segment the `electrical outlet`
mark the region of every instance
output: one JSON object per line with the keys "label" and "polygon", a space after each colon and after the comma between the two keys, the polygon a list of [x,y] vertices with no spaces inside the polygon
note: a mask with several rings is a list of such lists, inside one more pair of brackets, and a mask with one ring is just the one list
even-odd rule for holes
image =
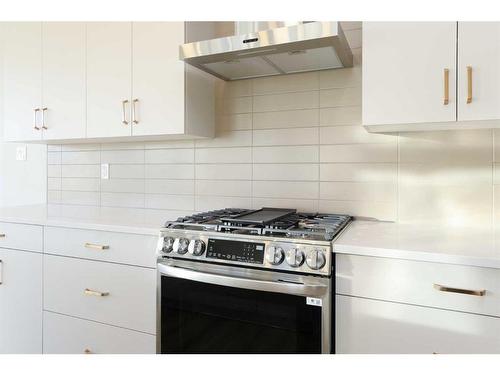
{"label": "electrical outlet", "polygon": [[21,146],[17,146],[16,149],[16,160],[19,161],[26,161],[27,159],[27,146],[25,145]]}
{"label": "electrical outlet", "polygon": [[109,179],[109,164],[101,164],[101,179]]}

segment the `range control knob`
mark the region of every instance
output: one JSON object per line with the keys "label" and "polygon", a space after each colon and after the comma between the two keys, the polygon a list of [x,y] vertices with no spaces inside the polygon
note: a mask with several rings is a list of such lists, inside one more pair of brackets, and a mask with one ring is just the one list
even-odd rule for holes
{"label": "range control knob", "polygon": [[185,238],[176,238],[173,245],[173,250],[179,254],[183,254],[187,253],[189,244],[189,240]]}
{"label": "range control knob", "polygon": [[201,256],[204,252],[206,247],[204,242],[202,240],[196,239],[198,240],[192,240],[189,244],[188,250],[190,254],[197,256]]}
{"label": "range control knob", "polygon": [[306,262],[309,267],[310,268],[314,270],[318,270],[322,268],[325,264],[326,263],[326,259],[324,253],[321,249],[314,249],[309,251],[306,258]]}
{"label": "range control knob", "polygon": [[164,237],[163,241],[162,252],[166,253],[170,253],[173,249],[173,247],[175,239],[172,237]]}
{"label": "range control knob", "polygon": [[273,265],[278,265],[282,263],[284,259],[285,255],[283,250],[281,247],[275,246],[270,246],[267,250],[266,256],[266,260]]}
{"label": "range control knob", "polygon": [[286,255],[286,260],[289,265],[293,267],[299,267],[303,264],[305,256],[304,255],[303,251],[297,248],[292,248],[287,250]]}

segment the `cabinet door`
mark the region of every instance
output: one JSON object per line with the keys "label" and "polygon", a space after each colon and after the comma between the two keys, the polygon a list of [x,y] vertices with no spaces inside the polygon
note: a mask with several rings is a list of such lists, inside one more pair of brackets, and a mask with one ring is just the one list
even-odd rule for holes
{"label": "cabinet door", "polygon": [[[131,35],[131,22],[92,22],[87,24],[87,138],[126,136],[131,135],[130,103],[131,97],[131,54],[132,44]],[[122,123],[123,115],[127,124]]]}
{"label": "cabinet door", "polygon": [[433,353],[452,354],[475,354],[500,353],[500,318],[458,312],[369,299],[336,295],[336,352],[340,354],[429,354]]}
{"label": "cabinet door", "polygon": [[42,254],[15,250],[0,249],[0,353],[42,353]]}
{"label": "cabinet door", "polygon": [[4,134],[5,139],[9,141],[28,141],[41,139],[41,131],[35,128],[35,115],[38,115],[38,122],[40,122],[40,112],[34,112],[41,107],[41,64],[42,60],[41,45],[41,22],[10,22],[2,25],[3,31],[3,112]]}
{"label": "cabinet door", "polygon": [[[363,78],[363,99],[362,108],[364,125],[400,124],[411,123],[456,121],[455,77],[456,73],[456,22],[363,22]],[[445,90],[445,69],[448,69],[449,88]],[[449,92],[448,105],[445,101],[445,91]]]}
{"label": "cabinet door", "polygon": [[43,132],[43,138],[48,140],[59,139],[84,138],[86,129],[85,74],[85,23],[77,22],[50,22],[42,24],[42,47],[43,51],[42,76],[43,81],[42,88],[42,97],[43,107],[47,109],[44,114],[44,121],[46,128]]}
{"label": "cabinet door", "polygon": [[500,22],[458,22],[458,117],[458,121],[500,119]]}
{"label": "cabinet door", "polygon": [[138,122],[133,125],[132,135],[183,134],[184,130],[184,63],[179,60],[179,46],[184,43],[184,22],[138,22],[133,24],[133,83],[132,87],[133,93],[133,100],[139,100],[133,103],[135,107],[135,118]]}

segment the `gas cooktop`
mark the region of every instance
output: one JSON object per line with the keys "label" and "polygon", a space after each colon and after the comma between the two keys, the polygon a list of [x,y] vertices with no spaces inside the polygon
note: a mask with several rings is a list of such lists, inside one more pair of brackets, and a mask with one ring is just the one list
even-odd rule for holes
{"label": "gas cooktop", "polygon": [[313,213],[304,213],[298,212],[294,209],[268,208],[262,208],[258,210],[230,208],[226,208],[178,218],[177,220],[165,223],[165,228],[201,231],[223,232],[235,234],[257,235],[282,238],[293,238],[309,240],[331,241],[351,220],[350,216],[344,215]]}

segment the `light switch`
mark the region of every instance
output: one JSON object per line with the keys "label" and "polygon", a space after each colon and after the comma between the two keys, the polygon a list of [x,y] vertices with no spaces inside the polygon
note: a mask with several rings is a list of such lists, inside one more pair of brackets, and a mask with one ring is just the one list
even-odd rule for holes
{"label": "light switch", "polygon": [[27,146],[25,145],[21,146],[17,146],[16,149],[16,160],[19,161],[26,161],[27,157]]}
{"label": "light switch", "polygon": [[109,179],[109,164],[101,164],[101,179]]}

